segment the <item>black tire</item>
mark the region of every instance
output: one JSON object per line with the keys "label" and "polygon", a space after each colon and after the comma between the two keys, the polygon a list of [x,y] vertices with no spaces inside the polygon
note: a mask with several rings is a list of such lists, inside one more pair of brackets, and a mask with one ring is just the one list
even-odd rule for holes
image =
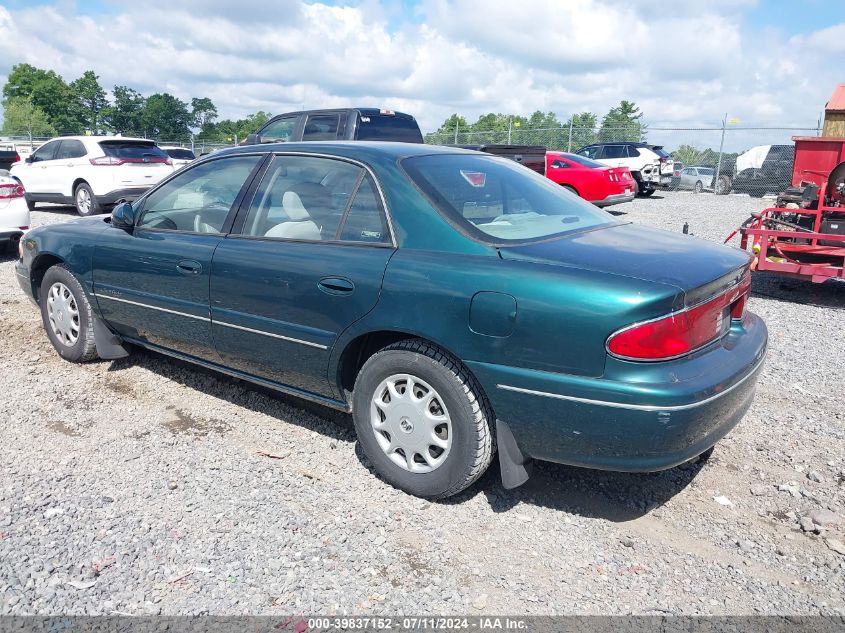
{"label": "black tire", "polygon": [[77,211],[80,216],[89,216],[103,213],[102,207],[97,200],[90,186],[87,183],[83,182],[78,185],[74,191],[74,200]]}
{"label": "black tire", "polygon": [[[417,339],[408,339],[384,348],[368,359],[358,374],[353,393],[353,418],[361,448],[377,472],[390,484],[412,495],[434,499],[444,498],[457,494],[471,485],[484,473],[492,461],[495,450],[494,417],[483,391],[459,360],[433,344]],[[409,374],[429,384],[442,399],[451,420],[450,447],[444,461],[430,472],[415,473],[395,463],[380,446],[370,419],[372,401],[380,384],[394,374]]]}
{"label": "black tire", "polygon": [[563,184],[562,186],[569,191],[575,195],[580,197],[580,195],[576,189],[572,186],[571,185]]}
{"label": "black tire", "polygon": [[[40,306],[43,325],[54,348],[64,359],[74,362],[85,362],[98,358],[94,337],[94,315],[90,304],[80,283],[64,264],[56,264],[47,270],[43,278],[40,288]],[[48,304],[50,289],[57,284],[61,284],[68,289],[78,312],[78,334],[76,339],[72,344],[67,342],[55,332],[50,320]],[[62,319],[71,318],[68,314],[63,312]]]}
{"label": "black tire", "polygon": [[697,181],[694,186],[694,193],[698,194],[702,192],[703,190],[703,184],[701,181]]}
{"label": "black tire", "polygon": [[653,188],[642,188],[638,194],[642,197],[646,197],[646,198],[651,196],[657,191]]}

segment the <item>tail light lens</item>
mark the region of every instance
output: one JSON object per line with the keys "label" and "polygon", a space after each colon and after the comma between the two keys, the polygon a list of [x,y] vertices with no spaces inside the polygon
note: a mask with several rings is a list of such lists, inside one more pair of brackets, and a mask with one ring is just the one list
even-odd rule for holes
{"label": "tail light lens", "polygon": [[606,347],[609,353],[620,358],[647,361],[667,360],[688,354],[722,337],[729,330],[731,320],[740,320],[744,317],[746,300],[751,283],[751,276],[747,273],[740,283],[712,299],[700,304],[655,320],[623,328],[609,337]]}
{"label": "tail light lens", "polygon": [[18,183],[11,183],[7,184],[0,184],[0,199],[8,199],[23,198],[25,194],[24,187]]}

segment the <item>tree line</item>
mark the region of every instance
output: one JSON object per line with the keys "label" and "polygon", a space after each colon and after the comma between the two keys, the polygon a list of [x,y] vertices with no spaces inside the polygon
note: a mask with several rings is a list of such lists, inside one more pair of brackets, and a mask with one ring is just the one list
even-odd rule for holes
{"label": "tree line", "polygon": [[593,143],[607,141],[645,141],[648,127],[643,121],[643,115],[634,102],[623,100],[619,105],[612,108],[600,119],[596,113],[584,112],[575,114],[561,122],[553,112],[536,111],[529,116],[495,113],[484,114],[471,124],[460,114],[453,114],[442,123],[436,132],[426,135],[426,142],[468,144],[501,143],[509,142],[528,145],[543,145],[552,150],[575,150]]}
{"label": "tree line", "polygon": [[169,141],[186,142],[192,138],[208,142],[234,142],[253,132],[271,118],[269,113],[260,111],[238,120],[227,119],[219,120],[217,108],[209,97],[196,97],[187,102],[165,92],[145,96],[136,90],[124,85],[115,85],[109,95],[100,83],[98,74],[89,69],[78,78],[68,83],[53,70],[41,69],[26,63],[14,65],[2,92],[4,109],[3,134],[36,137],[47,137],[56,135],[113,133],[128,136],[140,136]]}

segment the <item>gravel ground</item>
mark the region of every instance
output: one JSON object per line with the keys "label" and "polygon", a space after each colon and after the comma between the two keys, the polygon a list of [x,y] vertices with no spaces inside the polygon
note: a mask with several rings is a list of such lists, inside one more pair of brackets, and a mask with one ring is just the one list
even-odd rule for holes
{"label": "gravel ground", "polygon": [[[752,410],[706,462],[647,475],[605,473],[541,463],[533,479],[519,490],[503,491],[494,468],[473,488],[448,502],[431,503],[406,496],[375,478],[356,446],[350,418],[143,351],[124,360],[76,366],[58,359],[42,329],[38,312],[18,290],[11,258],[0,259],[0,372],[5,379],[0,404],[0,614],[329,614],[579,613],[600,614],[845,614],[845,440],[841,370],[845,352],[841,326],[845,287],[756,277],[750,308],[767,319],[772,345]],[[625,219],[679,232],[686,221],[695,235],[719,241],[765,201],[746,197],[663,193],[619,207]],[[70,209],[34,212],[33,225],[72,219]]]}

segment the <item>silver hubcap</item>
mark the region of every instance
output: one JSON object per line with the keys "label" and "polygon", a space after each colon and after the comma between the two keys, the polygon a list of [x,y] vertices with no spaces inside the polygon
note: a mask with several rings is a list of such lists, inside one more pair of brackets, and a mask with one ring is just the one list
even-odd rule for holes
{"label": "silver hubcap", "polygon": [[406,470],[415,473],[428,473],[441,466],[448,456],[452,441],[451,419],[442,398],[428,383],[412,375],[406,374],[395,374],[383,380],[377,388],[372,399],[370,416],[371,424],[377,442],[386,455],[396,464]]}
{"label": "silver hubcap", "polygon": [[76,196],[77,205],[80,210],[86,213],[90,211],[91,205],[91,198],[89,192],[85,189],[81,188],[77,190]]}
{"label": "silver hubcap", "polygon": [[65,346],[72,347],[78,340],[80,327],[79,312],[76,300],[67,286],[60,282],[56,282],[49,288],[47,299],[47,313],[50,326],[57,339]]}

